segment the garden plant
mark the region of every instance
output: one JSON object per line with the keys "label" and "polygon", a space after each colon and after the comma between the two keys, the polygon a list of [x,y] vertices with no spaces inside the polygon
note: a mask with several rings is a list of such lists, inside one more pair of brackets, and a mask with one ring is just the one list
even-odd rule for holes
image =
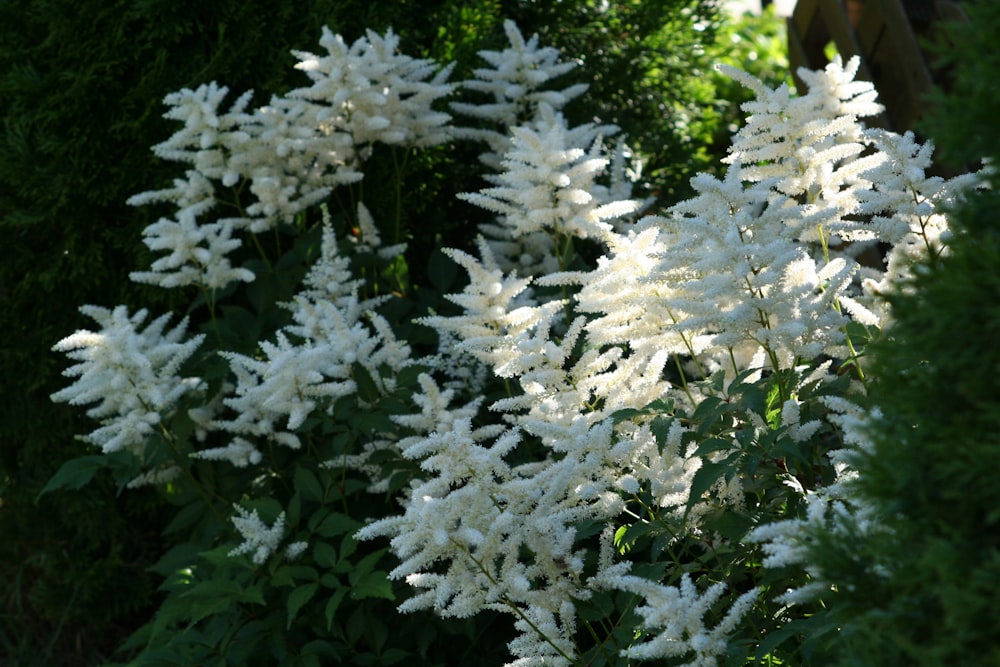
{"label": "garden plant", "polygon": [[[642,153],[616,125],[600,119],[571,123],[573,105],[587,109],[587,85],[563,82],[577,62],[507,20],[503,48],[481,50],[468,79],[452,80],[456,66],[406,55],[406,45],[391,29],[351,39],[324,28],[318,50],[294,52],[304,83],[265,102],[214,81],[166,95],[166,115],[179,129],[152,149],[158,159],[179,164],[173,183],[132,196],[130,204],[164,212],[141,236],[153,259],[130,280],[177,293],[173,313],[105,303],[81,306],[93,325],[55,343],[71,362],[54,400],[80,406],[96,424],[81,440],[93,450],[63,465],[43,493],[76,489],[108,473],[124,495],[152,486],[175,511],[165,533],[171,546],[154,568],[164,579],[160,609],[124,646],[132,665],[456,664],[470,655],[508,665],[742,664],[829,664],[837,618],[822,612],[837,572],[814,566],[813,541],[878,540],[884,511],[857,490],[863,460],[872,450],[869,425],[884,416],[870,401],[887,371],[868,356],[896,327],[892,299],[949,256],[949,212],[985,180],[983,176],[931,177],[932,144],[863,124],[881,110],[871,84],[856,79],[858,60],[799,73],[808,86],[797,93],[723,64],[721,71],[752,94],[723,164],[690,180],[691,196],[665,205],[644,180]],[[458,146],[476,146],[479,188],[456,194],[477,224],[472,244],[421,239],[418,220],[404,219],[410,198],[421,197],[421,165],[469,154]],[[874,581],[892,577],[892,563],[876,559],[853,565]]]}

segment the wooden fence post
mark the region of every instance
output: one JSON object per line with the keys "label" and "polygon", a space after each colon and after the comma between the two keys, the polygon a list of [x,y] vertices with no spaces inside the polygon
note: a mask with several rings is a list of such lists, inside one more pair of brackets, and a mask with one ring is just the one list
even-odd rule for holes
{"label": "wooden fence post", "polygon": [[924,97],[934,85],[933,57],[922,48],[922,40],[937,38],[941,20],[962,20],[965,14],[954,0],[799,0],[787,22],[789,60],[793,73],[800,67],[818,69],[827,65],[826,50],[831,43],[845,60],[860,54],[862,62],[858,77],[875,83],[886,112],[873,123],[900,132],[912,129],[925,105]]}

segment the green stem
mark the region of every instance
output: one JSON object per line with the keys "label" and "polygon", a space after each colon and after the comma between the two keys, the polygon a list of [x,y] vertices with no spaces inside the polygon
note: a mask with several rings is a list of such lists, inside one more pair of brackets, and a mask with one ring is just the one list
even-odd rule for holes
{"label": "green stem", "polygon": [[391,153],[394,170],[394,200],[395,207],[393,225],[392,244],[397,244],[401,242],[403,234],[402,216],[402,204],[403,196],[402,192],[403,174],[410,155],[410,151],[406,149],[402,162],[399,161],[396,148],[394,145],[390,151]]}

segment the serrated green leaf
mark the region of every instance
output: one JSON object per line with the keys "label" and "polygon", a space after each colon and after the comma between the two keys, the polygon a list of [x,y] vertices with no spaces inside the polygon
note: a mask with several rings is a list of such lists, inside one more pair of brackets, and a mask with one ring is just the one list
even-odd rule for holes
{"label": "serrated green leaf", "polygon": [[262,583],[258,583],[243,590],[240,600],[245,603],[261,605],[262,606],[267,605],[264,596],[263,597]]}
{"label": "serrated green leaf", "polygon": [[387,551],[385,548],[367,555],[354,564],[348,576],[350,583],[353,585],[363,577],[372,571]]}
{"label": "serrated green leaf", "polygon": [[344,587],[335,590],[327,602],[324,612],[327,624],[327,631],[331,630],[334,619],[341,603],[348,591],[348,588]]}
{"label": "serrated green leaf", "polygon": [[427,267],[427,275],[432,285],[442,294],[448,293],[455,284],[459,276],[459,267],[457,263],[442,252],[439,248],[435,248],[430,254]]}
{"label": "serrated green leaf", "polygon": [[106,467],[107,463],[105,455],[90,455],[69,460],[62,464],[57,472],[52,476],[36,498],[36,500],[47,493],[57,489],[76,490],[81,488],[90,482],[98,471]]}
{"label": "serrated green leaf", "polygon": [[340,654],[331,642],[323,640],[312,640],[304,645],[301,650],[301,655],[312,655],[334,659],[338,659]]}
{"label": "serrated green leaf", "polygon": [[622,551],[623,547],[623,539],[629,527],[628,525],[623,525],[616,529],[613,542],[615,547],[618,548],[621,553],[625,553]]}
{"label": "serrated green leaf", "polygon": [[323,487],[319,480],[313,472],[302,466],[296,466],[293,477],[293,486],[296,491],[301,494],[303,500],[308,501],[323,502],[325,494]]}
{"label": "serrated green leaf", "polygon": [[185,506],[175,515],[162,532],[166,535],[174,534],[187,529],[195,525],[206,515],[208,508],[202,499],[199,498]]}
{"label": "serrated green leaf", "polygon": [[319,585],[318,583],[308,583],[294,589],[289,595],[287,603],[287,611],[288,615],[286,629],[290,628],[292,623],[300,610],[315,595]]}
{"label": "serrated green leaf", "polygon": [[616,530],[614,542],[620,553],[624,554],[631,550],[639,539],[641,537],[656,529],[656,525],[647,521],[638,521],[630,525],[623,526]]}
{"label": "serrated green leaf", "polygon": [[333,567],[337,562],[337,556],[335,548],[327,542],[316,542],[313,547],[313,556],[316,563],[319,567],[324,568]]}
{"label": "serrated green leaf", "polygon": [[183,568],[189,567],[197,561],[198,555],[201,550],[196,544],[190,543],[181,543],[171,548],[152,566],[147,570],[165,577]]}
{"label": "serrated green leaf", "polygon": [[624,408],[614,412],[611,416],[612,422],[616,425],[632,419],[637,416],[642,416],[650,414],[647,410],[634,408]]}
{"label": "serrated green leaf", "polygon": [[379,664],[384,665],[390,665],[397,664],[412,657],[414,653],[398,648],[390,647],[383,651],[379,655]]}
{"label": "serrated green leaf", "polygon": [[351,557],[358,548],[358,542],[353,535],[348,535],[341,541],[340,554],[342,561]]}
{"label": "serrated green leaf", "polygon": [[700,457],[704,457],[714,452],[732,450],[734,446],[730,440],[714,437],[710,437],[701,442],[696,451],[696,455]]}
{"label": "serrated green leaf", "polygon": [[294,585],[298,580],[306,580],[312,582],[318,581],[319,577],[318,573],[314,568],[303,565],[284,565],[275,572],[271,580],[271,585],[277,587]]}
{"label": "serrated green leaf", "polygon": [[301,514],[302,497],[300,492],[296,491],[292,496],[289,501],[287,509],[287,525],[295,527],[299,525]]}
{"label": "serrated green leaf", "polygon": [[578,612],[581,618],[587,621],[599,621],[609,617],[615,612],[615,606],[613,597],[610,591],[595,591],[587,601],[578,605]]}
{"label": "serrated green leaf", "polygon": [[352,599],[358,600],[370,598],[381,598],[391,600],[395,599],[391,583],[388,578],[388,573],[382,570],[372,570],[359,577],[349,577],[353,580],[350,589],[350,595]]}
{"label": "serrated green leaf", "polygon": [[734,543],[740,543],[753,526],[753,519],[747,514],[733,510],[729,510],[720,513],[705,521],[705,530],[718,533],[728,540]]}
{"label": "serrated green leaf", "polygon": [[178,597],[185,600],[189,603],[188,621],[197,622],[209,616],[221,613],[230,609],[233,604],[241,601],[244,594],[243,586],[233,580],[210,579],[197,584],[182,593]]}
{"label": "serrated green leaf", "polygon": [[736,453],[719,462],[705,461],[695,474],[692,480],[686,511],[690,511],[708,490],[719,480],[732,470],[732,460],[739,455]]}
{"label": "serrated green leaf", "polygon": [[358,362],[352,365],[351,375],[355,382],[358,388],[358,396],[366,402],[371,403],[376,402],[380,395],[380,392],[376,383],[366,368]]}
{"label": "serrated green leaf", "polygon": [[314,654],[304,654],[299,656],[294,664],[297,667],[323,667],[319,657]]}
{"label": "serrated green leaf", "polygon": [[329,538],[339,535],[352,533],[363,525],[358,521],[347,515],[342,513],[332,513],[324,519],[315,530],[320,536]]}

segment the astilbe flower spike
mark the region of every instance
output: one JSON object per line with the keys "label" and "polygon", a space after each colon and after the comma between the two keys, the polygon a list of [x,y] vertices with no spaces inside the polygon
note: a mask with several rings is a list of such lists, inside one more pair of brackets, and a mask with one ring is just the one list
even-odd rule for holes
{"label": "astilbe flower spike", "polygon": [[369,146],[376,142],[421,147],[437,145],[451,139],[447,125],[451,115],[432,109],[434,102],[450,94],[455,86],[446,82],[454,65],[439,69],[433,61],[413,58],[397,52],[399,37],[390,30],[381,36],[369,29],[365,36],[348,46],[342,37],[324,27],[320,43],[328,52],[323,56],[302,52],[293,52],[301,61],[295,66],[313,80],[311,87],[292,90],[287,96],[291,99],[307,100],[319,107],[316,119],[325,132],[345,132],[357,147]]}
{"label": "astilbe flower spike", "polygon": [[99,447],[106,453],[127,449],[142,458],[146,441],[184,394],[194,387],[196,382],[187,381],[179,375],[180,369],[203,342],[204,334],[185,341],[186,319],[167,331],[168,315],[162,315],[140,329],[150,313],[144,309],[130,315],[125,305],[110,309],[89,305],[79,309],[101,326],[98,331],[80,330],[58,342],[53,348],[78,362],[63,372],[64,376],[76,378],[72,384],[53,394],[51,400],[78,405],[97,403],[86,411],[89,416],[100,421],[101,426],[82,439]]}
{"label": "astilbe flower spike", "polygon": [[549,82],[569,72],[578,65],[574,61],[560,62],[560,51],[551,47],[540,47],[537,34],[526,41],[514,21],[506,20],[503,27],[510,46],[502,51],[483,50],[477,54],[491,66],[473,70],[476,79],[462,81],[462,88],[490,96],[491,101],[482,103],[452,102],[451,107],[456,113],[489,122],[493,127],[481,128],[461,127],[454,130],[455,137],[486,142],[489,150],[480,155],[480,161],[495,171],[501,171],[500,161],[509,148],[508,128],[520,126],[535,117],[542,103],[557,111],[587,90],[587,84],[573,84],[561,90],[551,90],[546,87]]}
{"label": "astilbe flower spike", "polygon": [[[232,352],[223,352],[238,380],[231,395],[222,400],[237,415],[231,419],[216,419],[210,427],[234,434],[237,438],[229,447],[241,452],[246,451],[243,438],[269,438],[292,449],[301,445],[297,432],[308,417],[323,405],[329,409],[336,399],[356,392],[357,386],[352,374],[355,363],[362,365],[383,391],[392,391],[391,379],[381,379],[381,366],[385,365],[398,371],[409,362],[409,347],[397,340],[384,319],[368,310],[374,303],[360,301],[357,294],[361,281],[351,279],[347,258],[340,256],[330,221],[325,220],[321,254],[303,281],[304,287],[286,307],[292,312],[293,323],[278,331],[275,342],[260,342],[263,359]],[[242,463],[243,456],[233,458],[234,463]]]}

